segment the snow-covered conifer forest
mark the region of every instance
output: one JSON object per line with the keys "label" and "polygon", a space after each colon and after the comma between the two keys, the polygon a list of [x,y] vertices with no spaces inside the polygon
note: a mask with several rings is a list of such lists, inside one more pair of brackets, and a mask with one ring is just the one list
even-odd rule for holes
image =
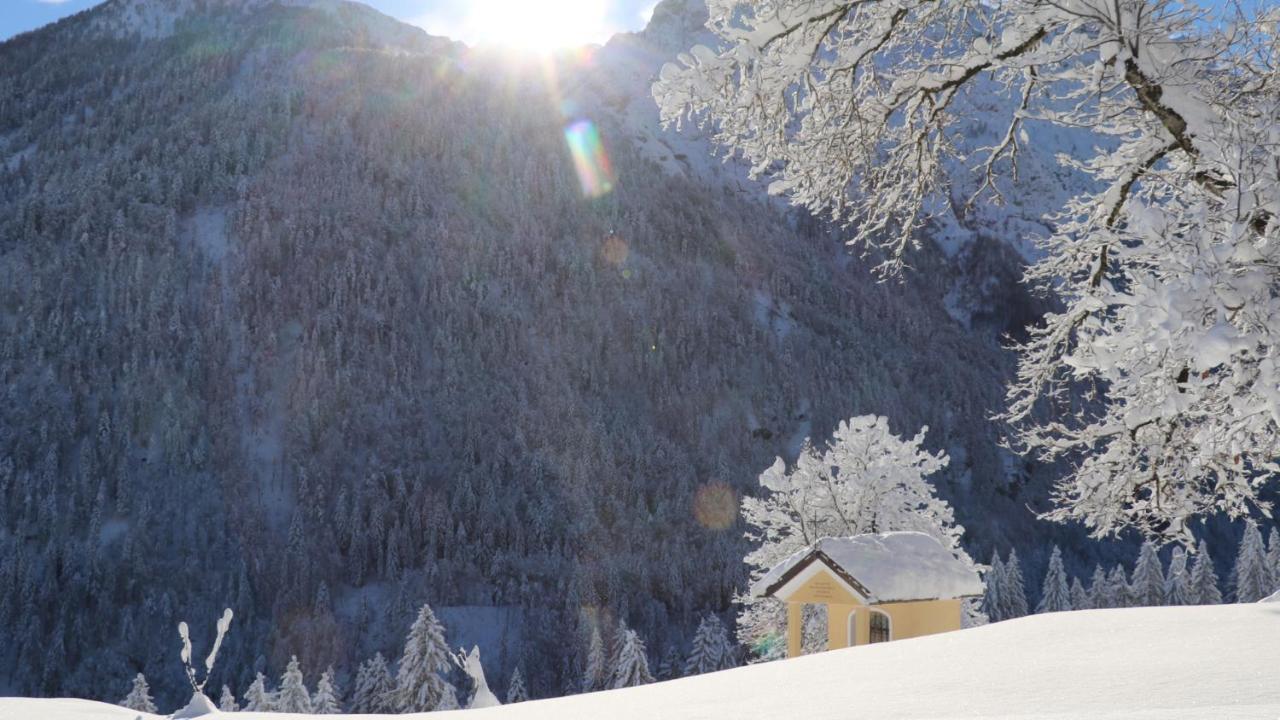
{"label": "snow-covered conifer forest", "polygon": [[[966,602],[965,626],[1020,621],[978,637],[1005,643],[1085,621],[1019,617],[1088,609],[1108,629],[1107,609],[1256,602],[1280,589],[1280,527],[1270,518],[1280,381],[1273,363],[1280,173],[1279,17],[1218,14],[1161,0],[1090,2],[662,0],[645,30],[535,65],[469,49],[345,0],[113,0],[0,44],[0,695],[100,699],[138,714],[181,709],[197,685],[222,712],[415,713],[529,700],[624,688],[738,668],[783,656],[781,604],[745,593],[773,564],[824,536],[906,530],[928,533],[984,578],[986,594]],[[1151,617],[1151,627],[1185,628],[1211,610],[1184,608]],[[1222,609],[1234,638],[1265,613]],[[206,669],[214,618],[236,619]],[[594,152],[598,184],[589,187],[571,150]],[[826,621],[806,617],[805,648],[821,646]],[[180,664],[174,628],[187,619],[192,633]]]}

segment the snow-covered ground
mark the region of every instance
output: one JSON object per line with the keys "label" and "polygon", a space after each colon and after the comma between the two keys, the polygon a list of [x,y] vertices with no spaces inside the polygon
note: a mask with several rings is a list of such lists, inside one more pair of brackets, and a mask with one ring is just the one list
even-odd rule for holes
{"label": "snow-covered ground", "polygon": [[[838,651],[629,689],[431,716],[440,720],[463,717],[475,720],[560,720],[568,718],[608,718],[612,720],[794,718],[808,720],[863,718],[1029,718],[1111,718],[1171,720],[1177,718],[1280,719],[1280,603],[1084,611],[1036,616],[948,634]],[[134,720],[138,713],[89,701],[0,699],[0,718],[7,720]],[[281,720],[308,716],[238,713],[238,720]]]}

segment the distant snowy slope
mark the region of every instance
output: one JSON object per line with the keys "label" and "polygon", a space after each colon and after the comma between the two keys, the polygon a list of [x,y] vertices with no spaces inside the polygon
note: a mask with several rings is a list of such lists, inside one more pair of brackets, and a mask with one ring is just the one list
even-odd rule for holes
{"label": "distant snowy slope", "polygon": [[[431,714],[432,718],[533,720],[575,718],[645,719],[806,718],[810,720],[920,718],[1159,718],[1274,719],[1280,715],[1280,690],[1275,681],[1275,668],[1280,666],[1280,606],[1265,604],[1087,611],[1042,615],[948,634],[833,652],[640,687],[461,713]],[[0,718],[58,720],[112,720],[129,716],[112,707],[89,702],[0,699]],[[262,720],[309,717],[239,712],[241,720]]]}
{"label": "distant snowy slope", "polygon": [[360,33],[363,45],[419,52],[432,50],[452,42],[430,36],[419,28],[395,20],[362,3],[348,0],[219,0],[216,4],[203,0],[109,0],[93,10],[92,28],[119,39],[157,39],[170,37],[183,28],[184,19],[220,12],[247,19],[255,12],[276,6],[324,11]]}

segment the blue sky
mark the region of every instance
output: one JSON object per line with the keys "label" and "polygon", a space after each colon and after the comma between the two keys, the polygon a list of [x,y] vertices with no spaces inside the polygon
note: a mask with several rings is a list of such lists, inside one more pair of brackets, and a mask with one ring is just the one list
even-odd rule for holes
{"label": "blue sky", "polygon": [[[503,9],[514,9],[517,13],[526,14],[531,6],[551,10],[543,16],[557,16],[567,22],[555,24],[564,40],[573,37],[576,42],[601,42],[614,32],[640,29],[656,0],[362,0],[367,4],[391,16],[419,25],[436,34],[442,34],[471,43],[487,40],[502,41],[512,34],[517,23],[489,22],[486,16],[491,13],[501,15]],[[63,17],[99,4],[103,0],[0,0],[0,39],[6,39],[18,33],[34,29]]]}

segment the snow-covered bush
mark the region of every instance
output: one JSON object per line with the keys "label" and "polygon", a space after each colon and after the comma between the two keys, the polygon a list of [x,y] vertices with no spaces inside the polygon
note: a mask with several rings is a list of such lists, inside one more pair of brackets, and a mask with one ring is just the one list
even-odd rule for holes
{"label": "snow-covered bush", "polygon": [[191,686],[193,693],[188,704],[176,712],[173,717],[180,718],[196,717],[217,710],[216,706],[203,692],[211,674],[219,652],[233,617],[231,608],[226,608],[216,624],[216,636],[209,653],[204,660],[204,679],[198,679],[198,674],[192,663],[192,647],[188,625],[185,621],[178,623],[178,630],[182,644],[180,654],[186,676]]}
{"label": "snow-covered bush", "polygon": [[150,690],[146,679],[143,673],[137,673],[129,693],[119,704],[123,707],[145,713],[156,713],[156,707],[150,694]]}
{"label": "snow-covered bush", "polygon": [[472,650],[465,652],[460,650],[455,657],[457,664],[462,668],[472,685],[472,695],[466,706],[469,709],[500,706],[501,702],[489,687],[481,660],[479,646],[473,646]]}

